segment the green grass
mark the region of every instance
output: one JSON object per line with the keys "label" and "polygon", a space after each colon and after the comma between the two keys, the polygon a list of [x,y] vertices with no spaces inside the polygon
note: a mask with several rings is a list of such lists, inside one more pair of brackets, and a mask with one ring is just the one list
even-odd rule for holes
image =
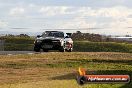
{"label": "green grass", "polygon": [[79,42],[74,42],[74,51],[87,52],[126,52],[131,53],[132,51],[132,44],[122,43],[108,42],[89,42],[77,41]]}
{"label": "green grass", "polygon": [[0,62],[1,60],[0,67],[0,88],[37,88],[35,87],[44,88],[93,88],[131,88],[132,84],[132,83],[128,84],[86,84],[82,86],[78,85],[76,81],[76,77],[78,73],[77,71],[80,66],[85,68],[87,70],[87,74],[129,74],[131,78],[132,76],[132,54],[130,53],[125,53],[105,52],[76,52],[68,53],[50,52],[50,53],[27,55],[26,54],[20,55],[14,55],[10,56],[4,55],[0,55]]}
{"label": "green grass", "polygon": [[33,44],[33,43],[35,39],[34,38],[30,38],[20,37],[7,37],[5,40],[6,43],[17,44]]}
{"label": "green grass", "polygon": [[15,38],[7,38],[5,39],[5,43],[4,50],[9,51],[15,51],[13,50],[18,51],[32,51],[33,50],[33,46],[34,42],[35,39],[31,38],[17,37],[13,37]]}
{"label": "green grass", "polygon": [[[108,42],[97,42],[81,41],[74,41],[74,51],[85,52],[124,52],[131,53],[132,51],[132,44],[124,43]],[[24,50],[28,51],[32,51],[34,46],[34,39],[32,38],[23,38],[18,37],[14,38],[8,38],[5,40],[5,44],[4,48],[6,48],[3,50],[15,51],[13,50],[22,51],[26,51]]]}
{"label": "green grass", "polygon": [[33,51],[34,45],[32,44],[22,44],[24,43],[20,44],[16,44],[10,43],[6,43],[4,47],[4,50],[7,51]]}

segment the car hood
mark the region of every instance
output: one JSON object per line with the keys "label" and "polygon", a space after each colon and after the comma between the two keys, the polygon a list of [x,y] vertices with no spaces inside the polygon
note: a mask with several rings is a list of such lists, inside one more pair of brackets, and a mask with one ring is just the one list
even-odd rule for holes
{"label": "car hood", "polygon": [[44,37],[46,38],[41,37],[36,39],[39,40],[43,40],[47,39],[54,40],[61,40],[65,38],[52,37]]}

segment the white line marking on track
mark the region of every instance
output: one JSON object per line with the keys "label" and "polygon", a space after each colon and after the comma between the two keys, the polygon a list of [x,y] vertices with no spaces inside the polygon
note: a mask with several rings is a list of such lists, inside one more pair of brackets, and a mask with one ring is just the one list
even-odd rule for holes
{"label": "white line marking on track", "polygon": [[31,55],[35,53],[26,53]]}
{"label": "white line marking on track", "polygon": [[14,55],[12,54],[6,54],[9,55]]}

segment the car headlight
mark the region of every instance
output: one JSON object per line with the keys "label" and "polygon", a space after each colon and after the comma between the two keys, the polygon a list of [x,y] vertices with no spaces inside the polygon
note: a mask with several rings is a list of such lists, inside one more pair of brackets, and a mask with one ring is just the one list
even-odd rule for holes
{"label": "car headlight", "polygon": [[62,39],[60,39],[60,42],[62,42]]}
{"label": "car headlight", "polygon": [[43,42],[40,40],[36,40],[37,43]]}
{"label": "car headlight", "polygon": [[63,46],[64,42],[62,39],[60,40],[61,46]]}

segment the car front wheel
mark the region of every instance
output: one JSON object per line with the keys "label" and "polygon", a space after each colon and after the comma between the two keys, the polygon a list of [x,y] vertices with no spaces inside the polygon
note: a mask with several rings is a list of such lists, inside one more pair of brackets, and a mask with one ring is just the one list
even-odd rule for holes
{"label": "car front wheel", "polygon": [[61,47],[60,47],[59,51],[61,52],[65,52],[65,50],[63,46]]}
{"label": "car front wheel", "polygon": [[47,49],[43,49],[44,52],[48,52],[48,50]]}
{"label": "car front wheel", "polygon": [[39,47],[35,45],[34,48],[35,53],[36,52],[40,52],[40,47]]}

